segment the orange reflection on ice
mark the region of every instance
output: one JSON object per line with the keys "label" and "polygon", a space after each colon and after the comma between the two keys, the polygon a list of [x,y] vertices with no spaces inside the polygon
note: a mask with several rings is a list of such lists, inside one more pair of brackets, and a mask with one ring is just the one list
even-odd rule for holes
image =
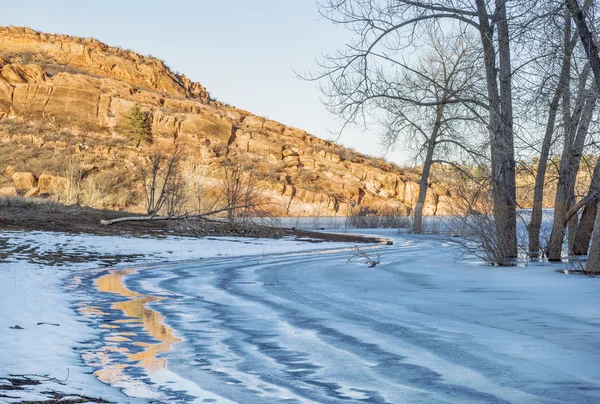
{"label": "orange reflection on ice", "polygon": [[137,271],[134,269],[124,269],[126,270],[116,271],[97,279],[96,284],[99,291],[119,294],[120,295],[131,299],[127,301],[115,303],[111,308],[122,310],[126,316],[132,318],[130,322],[137,322],[139,318],[140,326],[147,330],[152,337],[159,341],[159,343],[144,345],[144,350],[135,354],[127,353],[127,355],[131,361],[137,361],[150,372],[156,370],[166,367],[166,359],[156,357],[169,350],[172,345],[180,341],[173,333],[171,329],[163,324],[163,316],[158,313],[147,306],[148,303],[160,301],[162,298],[144,295],[127,289],[124,283],[124,278],[128,275],[132,274]]}

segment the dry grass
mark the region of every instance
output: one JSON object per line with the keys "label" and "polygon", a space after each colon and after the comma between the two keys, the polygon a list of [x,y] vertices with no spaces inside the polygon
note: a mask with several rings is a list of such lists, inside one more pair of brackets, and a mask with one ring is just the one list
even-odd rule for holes
{"label": "dry grass", "polygon": [[70,65],[61,63],[51,56],[43,52],[36,52],[25,51],[21,52],[14,52],[4,53],[3,56],[11,62],[24,65],[31,64],[36,64],[43,68],[50,77],[59,73],[80,74],[86,75],[97,78],[101,78],[99,76],[84,70],[78,69]]}

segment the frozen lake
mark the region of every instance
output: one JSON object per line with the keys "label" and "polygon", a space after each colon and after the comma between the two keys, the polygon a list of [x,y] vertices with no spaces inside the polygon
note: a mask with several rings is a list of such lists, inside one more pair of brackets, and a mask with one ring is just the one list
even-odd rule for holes
{"label": "frozen lake", "polygon": [[468,260],[456,261],[456,245],[434,236],[399,235],[396,231],[374,230],[369,232],[394,239],[394,245],[364,247],[373,256],[380,255],[381,264],[371,269],[357,261],[347,264],[352,249],[342,248],[312,252],[279,253],[237,257],[229,256],[142,267],[74,273],[80,293],[76,308],[93,328],[101,330],[101,340],[89,340],[81,355],[102,381],[122,389],[127,395],[155,402],[234,402],[243,403],[302,402],[328,403],[351,402],[390,403],[600,403],[600,286],[597,279],[556,273],[554,264],[509,268],[490,268]]}

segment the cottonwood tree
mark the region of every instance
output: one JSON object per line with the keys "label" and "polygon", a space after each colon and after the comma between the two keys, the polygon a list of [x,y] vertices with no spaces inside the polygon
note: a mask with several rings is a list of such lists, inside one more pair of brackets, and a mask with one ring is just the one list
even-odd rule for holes
{"label": "cottonwood tree", "polygon": [[[490,144],[494,223],[502,257],[509,259],[517,257],[516,218],[516,197],[512,89],[512,75],[509,22],[506,0],[468,2],[448,0],[325,0],[320,6],[321,13],[336,24],[343,24],[355,34],[353,40],[334,54],[326,55],[321,63],[322,73],[311,77],[325,81],[323,88],[330,110],[344,119],[345,124],[365,123],[373,100],[378,99],[393,98],[390,93],[372,94],[373,76],[378,70],[394,66],[399,60],[393,57],[402,53],[409,54],[420,47],[425,33],[435,25],[454,26],[458,29],[476,34],[479,38],[478,44],[482,53],[487,93],[489,145]],[[458,98],[455,102],[468,103],[472,100]],[[519,10],[520,16],[527,15]]]}
{"label": "cottonwood tree", "polygon": [[[589,86],[590,71],[588,63],[579,74],[577,95],[571,100],[572,95],[570,87],[567,83],[563,92],[563,132],[564,146],[560,164],[560,168],[554,207],[554,217],[552,231],[547,253],[548,259],[552,261],[560,261],[562,253],[562,246],[568,223],[570,229],[576,230],[577,224],[577,216],[573,212],[569,213],[570,208],[575,204],[575,185],[580,166],[581,157],[583,153],[588,132],[595,108],[598,94],[596,89]],[[572,247],[573,234],[569,245]]]}
{"label": "cottonwood tree", "polygon": [[[542,44],[544,49],[540,50],[547,56],[538,58],[539,73],[543,81],[540,87],[549,82],[553,90],[549,91],[549,101],[547,105],[547,117],[539,153],[539,157],[535,180],[531,219],[528,228],[529,254],[531,258],[538,258],[540,253],[540,235],[542,219],[545,181],[551,149],[556,137],[556,122],[559,115],[559,107],[570,76],[571,63],[573,51],[577,42],[577,35],[572,32],[570,14],[565,9],[561,16],[557,15],[554,24],[548,24],[554,29],[557,25],[562,32],[562,44],[553,49],[547,47],[548,39],[553,37],[552,33],[542,31],[545,41],[538,39],[537,44]],[[553,66],[553,59],[558,59],[562,54],[558,72],[546,70],[548,65]],[[548,98],[541,97],[544,101]]]}
{"label": "cottonwood tree", "polygon": [[478,83],[478,64],[472,48],[462,35],[455,36],[437,31],[429,31],[425,53],[414,66],[406,62],[398,62],[394,72],[380,71],[375,78],[373,93],[388,93],[391,97],[377,99],[375,106],[385,112],[383,120],[383,142],[385,146],[392,147],[398,144],[414,143],[418,150],[418,155],[422,160],[423,168],[420,180],[420,189],[413,216],[413,232],[422,233],[422,215],[427,196],[431,166],[436,163],[455,164],[450,160],[452,155],[463,155],[480,157],[484,154],[472,145],[481,129],[481,115],[480,106],[474,101],[469,105],[455,101],[469,97],[475,101],[474,92]]}
{"label": "cottonwood tree", "polygon": [[[563,241],[568,228],[568,250],[572,253],[579,228],[577,210],[572,208],[576,205],[575,187],[580,169],[580,163],[588,137],[589,129],[596,107],[598,96],[598,89],[592,79],[591,66],[589,62],[585,63],[587,59],[583,57],[584,62],[578,62],[583,54],[579,48],[579,52],[571,53],[572,60],[566,71],[566,77],[562,91],[563,146],[555,201],[553,226],[547,253],[548,260],[559,261],[562,257],[562,249]],[[565,34],[571,35],[571,16],[568,11],[568,17],[565,22]],[[592,2],[588,0],[583,4],[584,10],[589,10]],[[577,39],[577,31],[574,31],[571,43]],[[570,76],[574,76],[574,83],[571,84]],[[577,67],[583,65],[582,69]]]}
{"label": "cottonwood tree", "polygon": [[571,247],[573,255],[587,255],[598,210],[598,205],[600,202],[600,163],[598,159],[597,160],[592,176],[588,193],[584,199],[585,203],[582,215],[577,228],[573,243]]}
{"label": "cottonwood tree", "polygon": [[[573,18],[586,55],[590,63],[596,84],[596,88],[600,88],[600,57],[598,45],[598,32],[590,30],[589,25],[596,27],[596,23],[588,24],[587,18],[589,17],[580,6],[577,0],[565,0],[567,7]],[[586,266],[586,270],[591,273],[596,273],[600,272],[600,218],[597,217],[594,230],[594,234]]]}

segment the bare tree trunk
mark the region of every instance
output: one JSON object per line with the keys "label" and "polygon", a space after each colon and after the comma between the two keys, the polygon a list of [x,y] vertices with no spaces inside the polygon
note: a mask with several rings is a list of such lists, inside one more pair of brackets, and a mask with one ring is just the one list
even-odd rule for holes
{"label": "bare tree trunk", "polygon": [[[433,154],[435,146],[429,145],[424,163],[423,170],[420,180],[420,187],[418,199],[414,209],[413,218],[413,232],[418,234],[422,233],[422,220],[424,205],[428,189],[428,180],[430,172],[432,162],[433,158]],[[436,143],[431,141],[429,142],[434,144]]]}
{"label": "bare tree trunk", "polygon": [[[549,261],[560,261],[562,254],[562,246],[568,222],[572,223],[572,227],[576,228],[577,214],[567,218],[568,209],[575,203],[574,187],[579,169],[581,155],[596,102],[596,95],[590,97],[588,92],[582,90],[580,85],[580,93],[578,97],[573,115],[565,120],[565,143],[558,180],[554,211],[554,220],[547,254]],[[587,74],[583,73],[583,80],[585,83]],[[564,114],[570,114],[566,110]]]}
{"label": "bare tree trunk", "polygon": [[[572,15],[585,51],[589,59],[596,83],[596,88],[600,89],[600,57],[598,45],[594,39],[594,37],[588,26],[583,13],[577,1],[578,0],[566,0],[567,7]],[[594,235],[588,260],[586,270],[591,273],[596,273],[600,272],[600,220],[597,213]],[[600,215],[600,209],[597,209],[599,213]]]}
{"label": "bare tree trunk", "polygon": [[557,112],[562,90],[562,86],[559,84],[549,108],[549,115],[537,170],[535,182],[534,195],[531,220],[528,227],[529,245],[529,252],[530,258],[538,258],[540,250],[540,234],[543,210],[543,200],[544,186],[550,147],[554,130]]}
{"label": "bare tree trunk", "polygon": [[[441,126],[443,116],[444,104],[440,104],[437,108],[436,119],[431,137],[428,140],[426,156],[424,163],[423,170],[420,180],[420,187],[419,194],[413,215],[413,232],[418,234],[422,233],[422,217],[428,189],[428,180],[436,146],[436,142]],[[445,98],[445,93],[443,97]]]}
{"label": "bare tree trunk", "polygon": [[588,252],[590,242],[596,218],[598,207],[598,200],[593,203],[587,204],[584,209],[577,231],[572,249],[573,255],[586,255]]}
{"label": "bare tree trunk", "polygon": [[596,274],[600,273],[600,209],[597,209],[598,213],[596,217],[596,222],[594,230],[594,236],[592,241],[587,263],[586,266],[586,271],[591,274]]}
{"label": "bare tree trunk", "polygon": [[555,92],[549,107],[548,119],[545,134],[542,145],[538,167],[535,182],[534,194],[531,220],[528,227],[529,245],[529,252],[530,258],[538,258],[540,251],[540,233],[542,220],[543,206],[543,198],[545,179],[550,148],[554,131],[559,104],[569,77],[569,73],[572,53],[576,42],[577,37],[571,38],[571,20],[570,15],[567,11],[565,14],[564,49],[563,58],[561,71]]}
{"label": "bare tree trunk", "polygon": [[574,240],[572,248],[573,254],[578,255],[586,255],[588,252],[589,245],[596,218],[598,208],[598,204],[600,201],[600,162],[597,162],[592,178],[588,195],[591,195],[592,199],[585,206]]}
{"label": "bare tree trunk", "polygon": [[[567,244],[569,253],[572,254],[573,252],[573,248],[577,231],[579,224],[579,214],[574,214],[569,218],[567,225]],[[573,206],[574,201],[569,205]]]}
{"label": "bare tree trunk", "polygon": [[486,77],[490,110],[490,125],[491,137],[490,142],[492,166],[492,192],[494,205],[493,210],[497,241],[499,245],[501,264],[508,265],[511,258],[517,258],[516,222],[516,197],[514,143],[512,112],[511,69],[508,25],[505,0],[496,0],[496,10],[497,14],[499,70],[496,69],[495,56],[495,51],[493,43],[493,28],[489,23],[486,2],[482,0],[476,0],[486,71]]}

